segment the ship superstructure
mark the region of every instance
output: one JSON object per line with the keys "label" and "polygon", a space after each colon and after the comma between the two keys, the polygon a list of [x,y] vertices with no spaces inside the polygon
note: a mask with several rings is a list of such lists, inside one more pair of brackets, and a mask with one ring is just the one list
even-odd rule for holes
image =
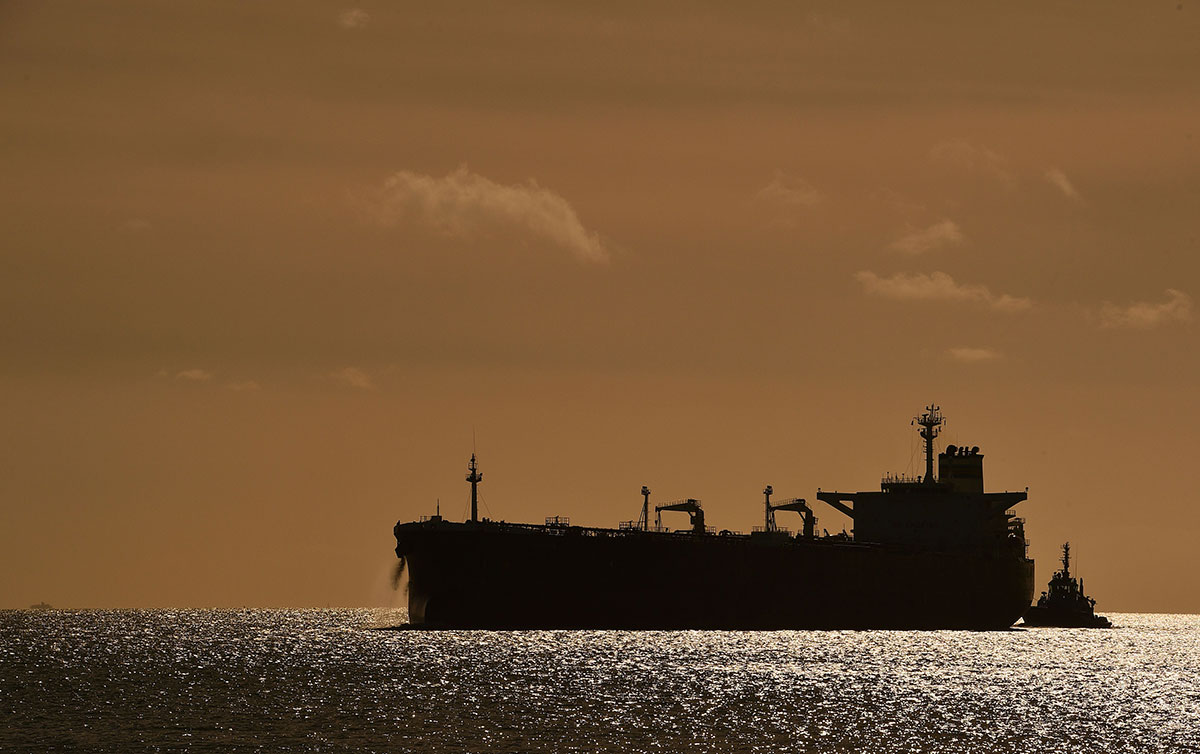
{"label": "ship superstructure", "polygon": [[[878,492],[817,492],[817,498],[853,519],[853,532],[818,536],[814,511],[802,497],[772,503],[773,486],[764,488],[763,526],[747,535],[707,527],[701,500],[693,498],[655,505],[652,525],[650,489],[643,485],[640,517],[613,529],[573,526],[566,517],[548,517],[543,525],[505,523],[477,517],[478,485],[483,479],[473,454],[466,479],[471,485],[471,519],[460,524],[435,517],[396,525],[397,552],[409,573],[409,621],[428,626],[486,628],[713,628],[736,629],[817,628],[1008,628],[1028,607],[1033,591],[1033,562],[1027,558],[1023,522],[1009,508],[1026,499],[1026,492],[985,493],[980,449],[949,446],[936,455],[933,444],[945,419],[934,404],[913,420],[925,444],[925,473],[919,477],[885,476]],[[796,535],[776,524],[778,511],[798,512],[802,528]],[[663,512],[688,513],[689,527],[674,532],[663,525]]]}
{"label": "ship superstructure", "polygon": [[945,420],[938,406],[932,405],[913,420],[925,445],[925,474],[915,477],[888,475],[883,478],[880,491],[847,493],[818,490],[817,497],[854,520],[854,532],[856,541],[939,549],[1002,549],[1014,542],[1024,544],[1024,520],[1009,509],[1027,499],[1027,492],[985,493],[983,483],[983,456],[978,446],[968,448],[949,445],[937,456],[938,476],[934,475],[934,442]]}

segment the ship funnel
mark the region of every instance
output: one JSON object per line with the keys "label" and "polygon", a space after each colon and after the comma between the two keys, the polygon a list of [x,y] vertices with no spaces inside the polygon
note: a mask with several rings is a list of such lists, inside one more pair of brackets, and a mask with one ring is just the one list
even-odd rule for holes
{"label": "ship funnel", "polygon": [[947,485],[956,492],[971,493],[984,493],[983,468],[983,455],[978,452],[978,446],[973,447],[948,445],[943,453],[938,455],[938,481],[943,485]]}

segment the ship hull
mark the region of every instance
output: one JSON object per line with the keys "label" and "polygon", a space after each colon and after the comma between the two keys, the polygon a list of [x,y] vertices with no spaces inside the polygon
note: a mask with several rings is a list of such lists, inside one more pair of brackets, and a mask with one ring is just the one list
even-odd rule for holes
{"label": "ship hull", "polygon": [[624,532],[572,528],[560,529],[487,523],[428,523],[397,524],[397,552],[407,568],[410,623],[431,627],[493,629],[980,629],[1008,629],[1028,609],[1033,593],[1033,562],[1011,549],[990,553],[958,551],[937,552],[862,544],[835,538],[817,539]]}
{"label": "ship hull", "polygon": [[1113,623],[1107,618],[1090,612],[1059,610],[1035,605],[1029,608],[1023,619],[1023,625],[1031,627],[1093,628],[1111,628]]}

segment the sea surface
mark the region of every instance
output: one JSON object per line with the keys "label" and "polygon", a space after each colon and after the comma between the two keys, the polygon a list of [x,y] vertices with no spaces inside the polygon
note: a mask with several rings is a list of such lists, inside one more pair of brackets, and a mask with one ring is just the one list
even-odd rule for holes
{"label": "sea surface", "polygon": [[134,610],[127,611],[0,611],[0,751],[7,752],[980,752],[1200,752],[1200,615],[1112,614],[1113,630],[1035,629],[995,632],[686,632],[556,631],[504,632],[387,630],[405,621],[403,611],[339,610]]}

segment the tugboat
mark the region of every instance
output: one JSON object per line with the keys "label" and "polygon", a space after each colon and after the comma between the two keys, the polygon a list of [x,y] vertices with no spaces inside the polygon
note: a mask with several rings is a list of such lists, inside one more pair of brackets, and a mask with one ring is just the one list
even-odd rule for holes
{"label": "tugboat", "polygon": [[1095,600],[1086,596],[1083,590],[1083,580],[1070,576],[1069,563],[1070,546],[1068,541],[1062,548],[1062,569],[1056,572],[1049,583],[1048,591],[1042,593],[1036,605],[1030,607],[1024,616],[1024,625],[1031,626],[1100,628],[1109,628],[1113,625],[1109,619],[1094,613]]}

